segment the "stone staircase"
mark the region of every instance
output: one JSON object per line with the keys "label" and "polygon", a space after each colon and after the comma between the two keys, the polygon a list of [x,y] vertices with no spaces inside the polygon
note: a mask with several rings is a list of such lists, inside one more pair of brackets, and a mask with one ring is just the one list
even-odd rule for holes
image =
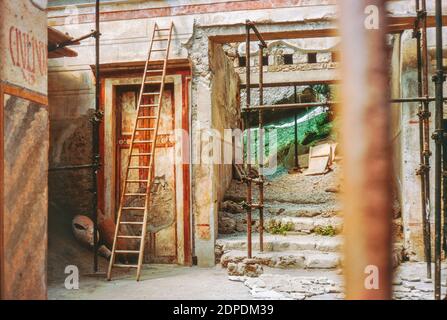
{"label": "stone staircase", "polygon": [[[336,202],[316,204],[304,204],[273,202],[266,202],[265,207],[265,228],[269,231],[269,221],[274,220],[276,224],[287,225],[287,231],[283,231],[279,234],[272,234],[265,230],[264,235],[264,252],[259,252],[259,232],[253,232],[252,236],[253,262],[261,265],[276,268],[289,269],[335,269],[340,267],[341,261],[342,237],[340,233],[343,227],[343,219],[340,214],[340,210]],[[241,232],[242,228],[238,228],[239,231],[229,234],[221,234],[216,243],[217,252],[221,253],[220,262],[224,268],[230,263],[241,263],[247,256],[247,236],[245,231]],[[237,212],[219,214],[224,219],[234,219],[239,227],[242,223],[246,227],[245,213]],[[257,230],[258,222],[258,213],[254,211],[253,216],[255,223],[253,230]],[[235,204],[231,206],[224,206],[234,208]]]}

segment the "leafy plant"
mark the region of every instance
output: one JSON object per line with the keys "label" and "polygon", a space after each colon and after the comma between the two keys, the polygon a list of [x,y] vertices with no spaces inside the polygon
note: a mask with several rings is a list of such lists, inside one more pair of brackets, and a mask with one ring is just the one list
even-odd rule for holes
{"label": "leafy plant", "polygon": [[314,232],[319,235],[326,236],[331,236],[331,237],[336,235],[337,233],[336,229],[333,226],[329,225],[327,226],[319,226],[314,229]]}
{"label": "leafy plant", "polygon": [[269,233],[274,234],[286,235],[287,231],[292,231],[294,226],[292,222],[288,222],[284,223],[281,221],[273,219],[270,219],[267,224],[266,229]]}

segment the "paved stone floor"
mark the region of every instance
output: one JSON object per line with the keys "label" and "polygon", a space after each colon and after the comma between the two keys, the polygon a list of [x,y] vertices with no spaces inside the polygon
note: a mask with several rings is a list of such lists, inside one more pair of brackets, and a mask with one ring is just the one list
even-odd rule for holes
{"label": "paved stone floor", "polygon": [[[102,278],[94,278],[81,275],[79,290],[66,290],[62,280],[50,283],[49,288],[49,299],[129,299],[133,300],[148,299],[172,299],[201,300],[205,299],[220,300],[265,299],[291,299],[298,300],[335,299],[343,299],[343,279],[340,270],[288,270],[268,268],[264,268],[264,274],[257,278],[246,279],[234,277],[228,277],[225,270],[219,266],[207,269],[160,265],[150,265],[145,267],[142,276],[142,281],[136,282],[134,278],[134,273],[119,276],[113,281],[109,282]],[[406,263],[398,268],[394,283],[395,298],[416,300],[427,299],[433,299],[433,283],[428,282],[425,278],[425,265],[421,263]],[[443,267],[443,295],[446,295],[446,286],[447,266]]]}
{"label": "paved stone floor", "polygon": [[130,271],[127,275],[122,275],[109,282],[103,277],[94,277],[81,276],[79,290],[66,290],[63,281],[50,283],[48,296],[50,300],[68,300],[85,299],[100,300],[104,299],[111,300],[119,299],[130,300],[175,300],[179,299],[190,300],[204,300],[208,299],[215,300],[240,300],[253,299],[248,290],[243,284],[229,281],[225,270],[219,267],[204,269],[196,267],[192,268],[168,265],[149,265],[144,267],[140,282],[135,281],[135,270]]}

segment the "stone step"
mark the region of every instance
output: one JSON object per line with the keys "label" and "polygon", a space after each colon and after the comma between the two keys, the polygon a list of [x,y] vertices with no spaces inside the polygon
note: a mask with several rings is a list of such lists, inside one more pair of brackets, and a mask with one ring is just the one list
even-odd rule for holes
{"label": "stone step", "polygon": [[265,210],[273,216],[279,216],[302,217],[315,217],[319,216],[326,217],[336,216],[341,214],[341,208],[339,204],[334,202],[325,203],[317,204],[300,204],[277,202],[267,202],[265,205]]}
{"label": "stone step", "polygon": [[280,223],[284,224],[290,223],[294,226],[291,231],[300,232],[305,234],[309,234],[314,232],[318,228],[328,229],[328,227],[333,227],[335,234],[341,234],[343,227],[343,218],[339,217],[330,217],[326,218],[322,217],[317,217],[313,218],[309,217],[297,217],[281,216],[272,217],[266,218],[264,226],[268,227],[270,219]]}
{"label": "stone step", "polygon": [[[289,235],[285,236],[277,235],[264,234],[264,251],[268,252],[277,251],[275,252],[289,251],[312,250],[323,252],[338,252],[341,250],[342,242],[342,236],[337,236],[331,237],[315,235]],[[247,246],[247,237],[243,234],[239,234],[237,235],[230,235],[217,239],[216,244],[222,247],[222,251],[233,250],[246,250]],[[259,234],[254,233],[252,239],[252,250],[259,250]]]}
{"label": "stone step", "polygon": [[[341,259],[339,253],[327,252],[323,252],[308,250],[302,251],[267,252],[253,252],[252,259],[258,264],[274,268],[291,269],[335,269],[340,267]],[[239,250],[232,250],[225,253],[221,258],[221,264],[225,269],[229,263],[241,263],[247,256],[247,252]]]}

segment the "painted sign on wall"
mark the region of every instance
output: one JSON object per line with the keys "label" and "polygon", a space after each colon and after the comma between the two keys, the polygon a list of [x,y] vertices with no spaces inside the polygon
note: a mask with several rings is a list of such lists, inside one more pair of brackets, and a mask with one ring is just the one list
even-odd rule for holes
{"label": "painted sign on wall", "polygon": [[48,33],[47,18],[44,1],[36,1],[27,0],[23,1],[0,1],[0,34],[0,54],[2,61],[0,68],[0,79],[9,84],[29,90],[46,96],[48,89],[48,65],[47,61],[48,55],[47,51]]}
{"label": "painted sign on wall", "polygon": [[39,40],[31,33],[22,31],[19,27],[11,26],[9,30],[9,52],[12,64],[19,69],[24,79],[28,84],[33,85],[35,84],[38,77],[47,77],[47,45],[43,42]]}

